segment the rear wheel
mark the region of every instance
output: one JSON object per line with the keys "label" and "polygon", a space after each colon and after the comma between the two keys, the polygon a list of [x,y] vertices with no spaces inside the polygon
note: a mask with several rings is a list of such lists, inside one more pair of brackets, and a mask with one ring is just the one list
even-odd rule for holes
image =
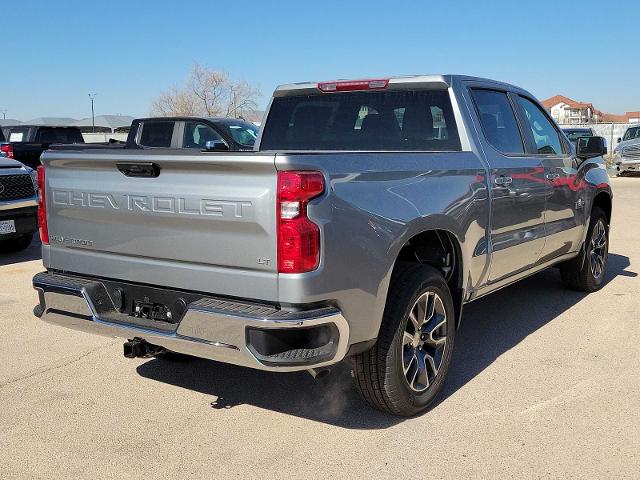
{"label": "rear wheel", "polygon": [[609,225],[605,213],[599,207],[594,207],[591,217],[586,239],[583,246],[584,252],[584,262],[582,256],[561,265],[560,269],[563,282],[568,288],[588,292],[592,292],[601,288],[604,283],[608,254]]}
{"label": "rear wheel", "polygon": [[434,267],[418,264],[399,264],[393,276],[384,315],[377,342],[373,348],[354,357],[353,363],[356,388],[364,399],[373,407],[399,416],[412,416],[427,409],[441,389],[450,364],[454,345],[455,327],[453,301],[448,287],[442,275]]}
{"label": "rear wheel", "polygon": [[0,240],[0,253],[5,253],[22,251],[29,247],[32,241],[33,234],[26,234],[21,236],[7,240]]}

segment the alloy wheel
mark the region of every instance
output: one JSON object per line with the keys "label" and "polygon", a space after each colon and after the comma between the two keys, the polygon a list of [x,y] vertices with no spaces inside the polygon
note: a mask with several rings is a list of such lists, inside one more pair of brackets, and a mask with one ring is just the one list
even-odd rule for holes
{"label": "alloy wheel", "polygon": [[603,221],[600,218],[595,225],[591,236],[589,257],[590,269],[594,278],[598,279],[603,275],[607,257],[607,240],[606,229]]}
{"label": "alloy wheel", "polygon": [[444,305],[439,295],[431,290],[422,294],[416,301],[411,309],[407,319],[403,335],[402,362],[404,376],[409,387],[416,392],[422,392],[429,388],[437,375],[443,360],[447,341],[447,317]]}

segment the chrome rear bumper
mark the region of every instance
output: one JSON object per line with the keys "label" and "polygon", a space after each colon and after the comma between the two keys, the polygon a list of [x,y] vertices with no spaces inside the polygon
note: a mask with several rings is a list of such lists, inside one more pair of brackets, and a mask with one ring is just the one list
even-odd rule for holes
{"label": "chrome rear bumper", "polygon": [[[100,280],[52,273],[40,273],[33,278],[33,286],[39,292],[40,304],[34,308],[34,314],[46,322],[85,332],[126,339],[138,339],[177,352],[218,361],[269,371],[290,371],[305,370],[334,364],[343,359],[348,350],[349,330],[348,323],[338,309],[333,307],[323,307],[312,310],[290,311],[280,310],[268,305],[258,305],[231,301],[205,296],[188,304],[186,311],[173,330],[149,328],[133,324],[135,318],[117,311],[106,288]],[[327,343],[311,348],[295,348],[266,354],[256,345],[264,342],[260,340],[254,346],[251,339],[262,335],[277,336],[286,331],[285,338],[291,338],[291,331],[308,337],[321,329]]]}

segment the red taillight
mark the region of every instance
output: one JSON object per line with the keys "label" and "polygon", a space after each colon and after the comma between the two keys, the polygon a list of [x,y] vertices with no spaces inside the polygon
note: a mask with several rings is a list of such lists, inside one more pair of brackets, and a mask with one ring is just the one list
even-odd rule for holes
{"label": "red taillight", "polygon": [[361,90],[375,90],[387,88],[389,81],[388,79],[369,79],[367,80],[341,81],[326,82],[318,83],[317,87],[320,91],[325,92],[354,91]]}
{"label": "red taillight", "polygon": [[4,155],[5,157],[10,158],[14,158],[14,152],[13,145],[8,143],[6,144],[0,145],[0,150]]}
{"label": "red taillight", "polygon": [[48,245],[49,243],[49,237],[47,221],[46,206],[45,183],[45,170],[44,166],[37,166],[37,173],[38,195],[39,202],[38,211],[38,218],[40,237],[42,243]]}
{"label": "red taillight", "polygon": [[310,171],[280,171],[278,175],[277,212],[278,230],[278,272],[283,273],[302,273],[312,271],[318,267],[320,256],[320,232],[318,226],[307,217],[307,203],[313,198],[321,194],[324,190],[324,178],[320,172]]}

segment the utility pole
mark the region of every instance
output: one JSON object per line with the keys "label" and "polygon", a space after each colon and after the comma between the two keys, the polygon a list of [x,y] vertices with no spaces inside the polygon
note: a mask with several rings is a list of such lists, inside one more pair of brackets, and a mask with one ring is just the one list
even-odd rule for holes
{"label": "utility pole", "polygon": [[90,99],[91,103],[92,119],[92,132],[95,133],[95,123],[94,104],[94,100],[97,95],[97,93],[89,93],[88,95]]}

